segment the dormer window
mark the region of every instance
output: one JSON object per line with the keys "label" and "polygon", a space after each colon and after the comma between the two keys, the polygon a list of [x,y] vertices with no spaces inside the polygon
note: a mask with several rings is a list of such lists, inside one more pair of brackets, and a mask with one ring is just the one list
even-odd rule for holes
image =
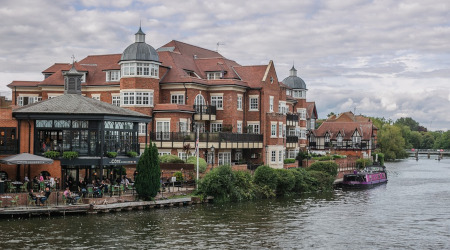
{"label": "dormer window", "polygon": [[206,73],[207,77],[208,80],[212,80],[221,79],[223,76],[221,71],[216,71],[218,72],[208,72]]}
{"label": "dormer window", "polygon": [[191,77],[195,77],[201,79],[194,71],[190,70],[188,70],[184,69],[185,73],[189,76]]}
{"label": "dormer window", "polygon": [[120,71],[118,70],[112,70],[110,71],[106,71],[106,81],[108,82],[113,81],[113,82],[115,81],[119,81],[120,79]]}

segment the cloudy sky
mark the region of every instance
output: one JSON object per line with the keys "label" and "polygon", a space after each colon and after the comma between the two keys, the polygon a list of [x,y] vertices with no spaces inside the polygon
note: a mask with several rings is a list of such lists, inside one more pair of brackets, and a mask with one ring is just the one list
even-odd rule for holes
{"label": "cloudy sky", "polygon": [[132,43],[140,21],[148,43],[157,48],[172,40],[178,40],[213,50],[218,49],[221,54],[243,65],[267,64],[270,59],[274,61],[280,81],[289,75],[289,70],[294,62],[300,77],[305,80],[308,90],[307,99],[316,102],[320,118],[324,118],[331,112],[338,113],[348,111],[395,120],[401,117],[411,117],[431,130],[450,129],[450,6],[449,0],[341,0],[337,1],[305,0],[256,0],[252,1],[232,0],[225,1],[177,0],[166,1],[156,0],[68,0],[64,1],[44,0],[2,0],[0,7],[0,90],[2,95],[10,95],[10,90],[5,86],[14,80],[43,80],[42,71],[55,62],[69,63],[73,53],[78,61],[88,55],[122,53],[127,46]]}

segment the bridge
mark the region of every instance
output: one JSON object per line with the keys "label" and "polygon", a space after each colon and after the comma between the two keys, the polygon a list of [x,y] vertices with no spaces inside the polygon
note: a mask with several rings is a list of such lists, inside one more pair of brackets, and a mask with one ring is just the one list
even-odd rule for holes
{"label": "bridge", "polygon": [[429,155],[427,156],[434,155],[441,155],[439,156],[449,155],[450,157],[450,150],[448,149],[405,149],[406,153],[407,153],[411,156],[417,155]]}

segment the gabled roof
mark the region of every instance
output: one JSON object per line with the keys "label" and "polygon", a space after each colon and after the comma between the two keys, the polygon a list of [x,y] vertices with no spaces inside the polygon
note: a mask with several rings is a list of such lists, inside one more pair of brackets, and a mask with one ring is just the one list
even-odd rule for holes
{"label": "gabled roof", "polygon": [[313,116],[316,120],[318,118],[317,111],[316,107],[315,102],[306,102],[306,113],[307,119],[311,119]]}
{"label": "gabled roof", "polygon": [[344,112],[338,115],[339,116],[334,115],[330,116],[327,120],[329,122],[369,122],[371,121],[370,118],[360,115],[355,115],[350,111],[346,112]]}
{"label": "gabled roof", "polygon": [[261,88],[262,86],[262,81],[267,68],[267,65],[257,65],[253,66],[239,66],[233,67],[242,80],[247,82],[250,87],[253,88]]}
{"label": "gabled roof", "polygon": [[344,140],[352,140],[352,136],[356,130],[360,134],[363,140],[370,140],[372,136],[373,130],[373,126],[371,122],[332,122],[324,121],[318,129],[314,130],[313,133],[316,137],[324,137],[327,132],[330,136],[330,139],[335,140],[340,132]]}
{"label": "gabled roof", "polygon": [[7,86],[11,88],[14,87],[33,87],[40,83],[39,81],[14,81],[7,85]]}

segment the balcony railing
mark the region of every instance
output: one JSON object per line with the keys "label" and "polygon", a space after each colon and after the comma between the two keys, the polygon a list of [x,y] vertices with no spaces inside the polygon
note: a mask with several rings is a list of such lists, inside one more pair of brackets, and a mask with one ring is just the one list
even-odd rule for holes
{"label": "balcony railing", "polygon": [[298,118],[299,119],[298,115],[292,114],[287,114],[287,121],[291,121],[298,122]]}
{"label": "balcony railing", "polygon": [[354,143],[351,141],[345,141],[340,143],[334,142],[326,142],[323,144],[318,144],[315,142],[309,142],[309,145],[310,149],[319,149],[317,150],[324,149],[329,149],[331,148],[339,150],[362,150],[375,149],[374,145],[369,146],[369,143],[364,141],[360,143]]}
{"label": "balcony railing", "polygon": [[299,137],[297,136],[286,136],[286,143],[298,143]]}
{"label": "balcony railing", "polygon": [[216,115],[216,106],[208,105],[194,105],[194,108],[197,114],[210,115]]}
{"label": "balcony railing", "polygon": [[[212,132],[199,133],[199,141],[202,142],[263,142],[263,134],[243,134],[222,132],[210,133]],[[150,132],[150,139],[153,141],[161,141],[184,142],[195,142],[196,138],[196,132]]]}

